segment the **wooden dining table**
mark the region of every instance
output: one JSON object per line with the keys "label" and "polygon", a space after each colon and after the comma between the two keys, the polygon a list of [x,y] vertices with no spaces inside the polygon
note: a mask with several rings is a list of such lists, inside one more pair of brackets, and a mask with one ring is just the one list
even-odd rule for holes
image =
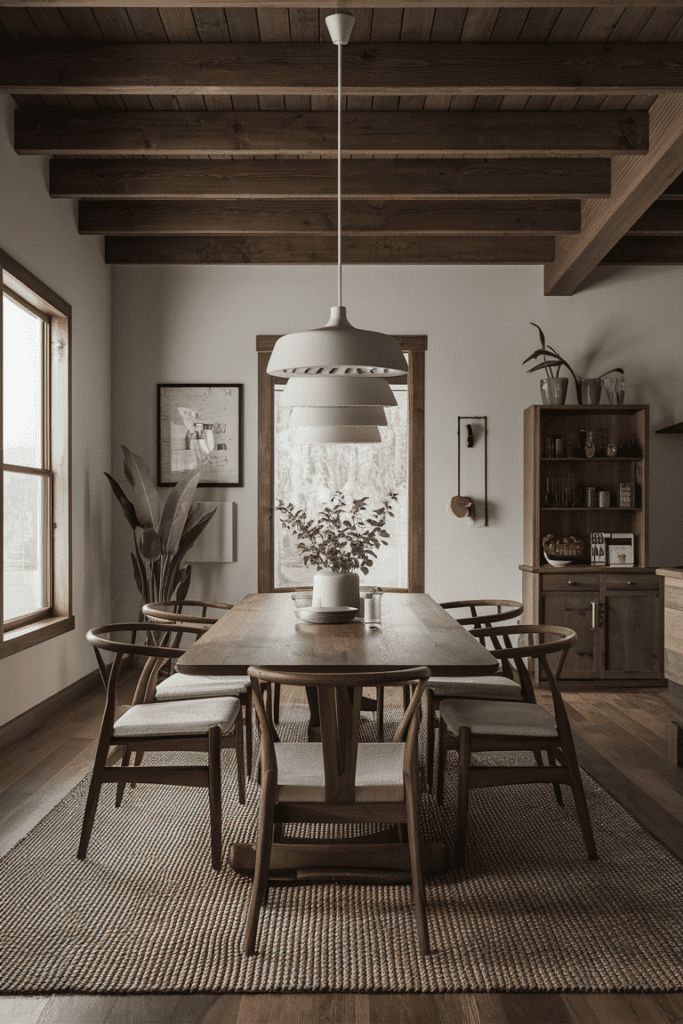
{"label": "wooden dining table", "polygon": [[[370,626],[358,618],[347,624],[323,625],[299,621],[290,593],[249,594],[206,631],[177,662],[178,671],[199,675],[244,675],[250,665],[274,669],[317,672],[362,671],[373,672],[427,665],[433,676],[465,676],[490,675],[498,669],[498,660],[428,594],[385,593],[382,600],[382,620],[380,626]],[[409,854],[404,843],[359,843],[346,859],[345,876],[360,881],[377,881],[376,865],[389,863],[402,874],[409,870]],[[301,852],[303,847],[274,842],[271,858],[272,873],[300,871],[302,880],[313,881],[310,871],[321,864],[311,853],[313,869]],[[445,844],[431,842],[423,847],[424,870],[428,873],[444,869],[449,859]],[[230,851],[230,866],[241,871],[253,870],[255,844],[233,844]]]}

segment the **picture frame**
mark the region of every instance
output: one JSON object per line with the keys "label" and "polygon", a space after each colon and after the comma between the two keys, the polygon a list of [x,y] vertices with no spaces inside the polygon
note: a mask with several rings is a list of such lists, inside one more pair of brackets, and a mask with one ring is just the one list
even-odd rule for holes
{"label": "picture frame", "polygon": [[201,472],[198,487],[243,487],[243,384],[157,384],[157,482],[159,486],[173,486],[184,473],[196,467]]}
{"label": "picture frame", "polygon": [[608,562],[610,567],[633,567],[635,563],[635,558],[634,535],[631,533],[612,533],[608,545]]}

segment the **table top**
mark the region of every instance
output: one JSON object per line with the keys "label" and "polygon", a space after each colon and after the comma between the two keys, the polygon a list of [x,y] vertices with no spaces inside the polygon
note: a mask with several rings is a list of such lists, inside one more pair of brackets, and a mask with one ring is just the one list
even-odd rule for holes
{"label": "table top", "polygon": [[342,625],[315,625],[297,620],[290,593],[248,595],[206,632],[178,661],[178,669],[189,674],[243,675],[250,665],[286,670],[333,671],[348,670],[373,671],[428,665],[433,676],[484,675],[493,673],[500,663],[446,611],[427,594],[385,593],[382,600],[382,624],[376,629],[358,620]]}

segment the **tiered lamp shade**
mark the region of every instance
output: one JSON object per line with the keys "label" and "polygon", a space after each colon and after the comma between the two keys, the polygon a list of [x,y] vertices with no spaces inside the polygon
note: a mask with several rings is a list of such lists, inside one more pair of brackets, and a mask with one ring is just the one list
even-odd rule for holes
{"label": "tiered lamp shade", "polygon": [[378,426],[368,425],[321,425],[319,426],[301,426],[294,428],[294,442],[301,443],[374,443],[382,441]]}
{"label": "tiered lamp shade", "polygon": [[397,340],[387,334],[353,328],[347,321],[345,306],[334,306],[329,321],[324,327],[307,331],[293,333],[279,338],[274,347],[267,369],[267,374],[283,377],[305,378],[332,377],[388,377],[406,374],[408,370],[407,362]]}
{"label": "tiered lamp shade", "polygon": [[373,406],[396,406],[397,402],[387,379],[379,377],[346,377],[324,376],[307,378],[293,378],[289,380],[282,394],[282,403],[287,406],[318,408]]}
{"label": "tiered lamp shade", "polygon": [[297,407],[292,409],[290,420],[290,427],[343,426],[387,426],[387,420],[383,406],[347,406],[345,407]]}

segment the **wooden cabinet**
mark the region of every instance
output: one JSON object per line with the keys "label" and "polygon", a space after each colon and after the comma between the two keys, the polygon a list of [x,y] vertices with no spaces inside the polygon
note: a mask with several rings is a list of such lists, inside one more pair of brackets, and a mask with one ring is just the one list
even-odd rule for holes
{"label": "wooden cabinet", "polygon": [[[569,626],[577,632],[578,642],[567,657],[560,681],[573,686],[658,685],[663,684],[661,580],[647,564],[648,409],[644,406],[535,406],[525,411],[525,481],[523,593],[526,621]],[[635,566],[595,566],[590,564],[590,535],[597,532],[634,534]],[[582,541],[584,556],[559,569],[548,564],[541,541],[551,533],[557,539],[572,536]],[[594,507],[586,499],[586,487],[610,492],[611,502],[608,507]],[[602,439],[602,446],[591,459],[584,454],[583,441],[588,431]],[[627,507],[619,506],[619,483],[632,483],[635,501]],[[550,439],[562,437],[561,455],[550,455]],[[617,456],[606,455],[606,443],[617,446]]]}

